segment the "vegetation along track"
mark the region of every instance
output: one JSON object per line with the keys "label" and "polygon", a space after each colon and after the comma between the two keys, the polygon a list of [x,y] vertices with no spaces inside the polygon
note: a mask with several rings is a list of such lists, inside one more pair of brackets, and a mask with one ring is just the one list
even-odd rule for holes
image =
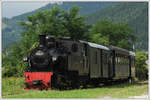
{"label": "vegetation along track", "polygon": [[36,90],[24,90],[24,78],[16,78],[13,77],[9,78],[3,78],[2,81],[2,98],[103,98],[107,97],[114,98],[129,98],[135,96],[139,96],[145,94],[147,94],[148,90],[148,83],[146,82],[143,83],[143,82],[131,84],[126,83],[120,84],[108,85],[97,87],[96,88],[92,87],[86,89],[82,89],[66,90],[62,91],[56,90],[40,91]]}

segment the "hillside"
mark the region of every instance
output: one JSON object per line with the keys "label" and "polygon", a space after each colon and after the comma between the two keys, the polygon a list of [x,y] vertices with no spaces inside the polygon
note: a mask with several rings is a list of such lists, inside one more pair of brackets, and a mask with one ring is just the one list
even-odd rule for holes
{"label": "hillside", "polygon": [[[122,3],[113,2],[115,3],[109,2],[110,3],[106,2],[66,2],[60,5],[56,4],[54,4],[67,11],[74,5],[78,6],[80,9],[80,15],[82,16],[86,16],[87,18],[87,24],[94,24],[100,20],[103,19],[107,19],[111,20],[115,22],[124,22],[129,24],[129,25],[133,30],[133,34],[136,34],[138,38],[137,39],[135,43],[135,48],[139,50],[148,50],[148,3],[144,2],[143,3],[139,2],[140,3],[132,2],[120,2]],[[2,32],[2,47],[4,51],[5,49],[3,48],[10,47],[11,44],[18,43],[21,39],[21,34],[20,36],[21,31],[21,27],[18,24],[18,22],[25,20],[26,20],[27,16],[34,14],[38,11],[37,10],[42,10],[51,9],[53,5],[49,4],[44,7],[41,8],[34,11],[17,16],[14,17],[10,19],[4,18],[3,17]]]}
{"label": "hillside", "polygon": [[145,2],[141,3],[131,3],[133,2],[127,3],[128,2],[124,3],[122,1],[122,3],[115,5],[113,5],[103,9],[101,9],[89,15],[87,19],[87,23],[90,24],[94,24],[98,21],[102,19],[108,19],[115,22],[124,22],[128,24],[133,30],[133,34],[136,34],[138,38],[137,39],[135,43],[135,48],[141,50],[148,50],[148,3]]}
{"label": "hillside", "polygon": [[72,6],[78,6],[80,9],[80,11],[79,11],[82,16],[89,14],[96,11],[97,10],[101,9],[99,8],[104,8],[111,5],[118,4],[114,2],[108,2],[110,3],[106,2],[63,2],[63,4],[55,4],[51,5],[53,4],[48,4],[45,6],[34,11],[27,13],[17,16],[13,17],[12,20],[26,20],[27,16],[34,14],[36,14],[37,10],[45,10],[50,9],[54,6],[58,6],[62,9],[66,11],[69,11]]}
{"label": "hillside", "polygon": [[10,47],[10,45],[18,42],[19,40],[20,42],[21,37],[20,33],[21,31],[21,27],[19,27],[18,23],[19,21],[9,19],[5,18],[3,18],[2,21],[2,47],[3,51],[6,47]]}
{"label": "hillside", "polygon": [[[50,9],[52,8],[52,4],[49,4],[45,6],[34,11],[30,12],[17,16],[14,17],[10,19],[6,18],[3,18],[2,23],[3,23],[2,38],[2,47],[4,51],[6,47],[10,47],[11,44],[18,43],[21,39],[21,27],[19,27],[18,22],[27,20],[27,16],[34,14],[39,10],[43,10]],[[53,4],[53,6],[58,6],[66,11],[70,11],[69,10],[71,7],[76,5],[77,6],[80,8],[80,15],[83,16],[87,15],[96,11],[97,10],[101,9],[99,8],[104,8],[111,5],[117,4],[117,2],[108,2],[110,3],[106,2],[64,2],[64,3],[60,5],[56,4]]]}

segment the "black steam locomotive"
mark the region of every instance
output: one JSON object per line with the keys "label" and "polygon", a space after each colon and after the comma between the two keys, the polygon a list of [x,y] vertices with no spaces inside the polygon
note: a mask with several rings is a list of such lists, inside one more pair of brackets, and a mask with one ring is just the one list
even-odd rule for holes
{"label": "black steam locomotive", "polygon": [[[68,87],[77,88],[82,84],[84,87],[88,84],[92,84],[96,85],[100,83],[105,83],[116,80],[128,80],[132,81],[132,79],[135,75],[134,70],[135,70],[134,63],[135,54],[132,52],[127,50],[112,46],[108,47],[89,42],[78,40],[79,41],[70,39],[72,38],[65,37],[60,39],[56,39],[55,37],[47,35],[39,35],[40,39],[40,43],[38,47],[33,50],[28,57],[23,60],[28,62],[28,71],[24,73],[26,80],[26,88],[28,89],[32,87],[32,88],[36,88],[36,86],[48,89],[51,89],[51,87],[60,88],[66,88]],[[45,78],[47,77],[48,74],[50,78]]]}

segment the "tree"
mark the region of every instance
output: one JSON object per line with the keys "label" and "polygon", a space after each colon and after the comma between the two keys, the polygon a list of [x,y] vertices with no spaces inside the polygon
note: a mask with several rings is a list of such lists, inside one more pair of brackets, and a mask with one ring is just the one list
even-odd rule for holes
{"label": "tree", "polygon": [[91,30],[92,35],[93,33],[92,40],[94,42],[99,43],[103,45],[111,45],[119,47],[130,50],[132,50],[133,40],[134,42],[136,37],[130,33],[133,31],[129,28],[127,24],[121,23],[114,23],[110,21],[106,20],[102,20],[100,21],[94,25],[93,26]]}
{"label": "tree", "polygon": [[92,42],[94,42],[98,44],[105,45],[109,45],[109,40],[108,36],[102,36],[102,34],[100,33],[96,34],[93,34],[92,37]]}
{"label": "tree", "polygon": [[146,52],[142,51],[138,51],[137,53],[136,51],[136,58],[135,65],[136,77],[140,80],[144,80],[148,79],[148,65],[146,63],[147,59],[148,61],[148,56]]}
{"label": "tree", "polygon": [[64,15],[63,19],[64,21],[64,25],[65,27],[68,31],[70,35],[69,36],[74,39],[77,40],[81,40],[79,39],[85,40],[89,40],[89,34],[87,26],[85,22],[85,18],[80,16],[78,12],[79,12],[79,8],[76,6],[74,6],[74,7],[70,9],[70,13],[65,12]]}
{"label": "tree", "polygon": [[[78,12],[79,12],[79,8],[77,7],[76,6],[71,8],[69,12],[65,12],[65,11],[60,9],[60,8],[56,6],[49,10],[43,11],[39,11],[34,15],[28,16],[27,21],[20,22],[19,24],[23,27],[22,38],[21,42],[13,46],[9,52],[8,59],[9,57],[9,60],[3,70],[3,76],[10,76],[14,75],[21,76],[23,72],[26,68],[26,65],[22,62],[22,58],[26,55],[28,55],[38,44],[38,35],[41,34],[53,35],[54,36],[57,38],[68,36],[75,40],[78,39],[86,40],[89,38],[89,34],[87,26],[86,26],[84,17],[81,17]],[[4,56],[3,56],[4,59],[8,58]]]}
{"label": "tree", "polygon": [[89,33],[88,28],[85,22],[85,18],[80,16],[79,13],[79,8],[76,6],[72,7],[70,10],[70,12],[65,12],[65,11],[60,9],[59,7],[55,6],[50,10],[36,12],[38,13],[36,15],[28,16],[28,21],[24,22],[20,22],[20,24],[22,27],[23,25],[24,31],[22,34],[22,36],[23,38],[21,43],[22,47],[20,47],[25,49],[22,51],[26,51],[23,53],[27,53],[30,52],[31,48],[33,44],[38,44],[36,43],[38,40],[38,35],[41,34],[47,34],[55,36],[56,38],[65,37],[63,36],[68,36],[72,38],[73,39],[78,40],[80,39],[85,40],[89,40]]}

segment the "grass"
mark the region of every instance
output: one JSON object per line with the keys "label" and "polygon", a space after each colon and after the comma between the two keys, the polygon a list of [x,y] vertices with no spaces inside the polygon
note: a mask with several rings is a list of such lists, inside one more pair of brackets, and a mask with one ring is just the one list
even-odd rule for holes
{"label": "grass", "polygon": [[18,78],[13,77],[9,78],[3,78],[2,81],[2,98],[101,98],[105,97],[120,98],[127,98],[133,96],[137,96],[148,93],[148,85],[147,83],[143,83],[125,84],[121,84],[109,86],[107,86],[96,88],[83,89],[71,90],[62,91],[56,90],[41,91],[37,90],[24,90],[24,78]]}

